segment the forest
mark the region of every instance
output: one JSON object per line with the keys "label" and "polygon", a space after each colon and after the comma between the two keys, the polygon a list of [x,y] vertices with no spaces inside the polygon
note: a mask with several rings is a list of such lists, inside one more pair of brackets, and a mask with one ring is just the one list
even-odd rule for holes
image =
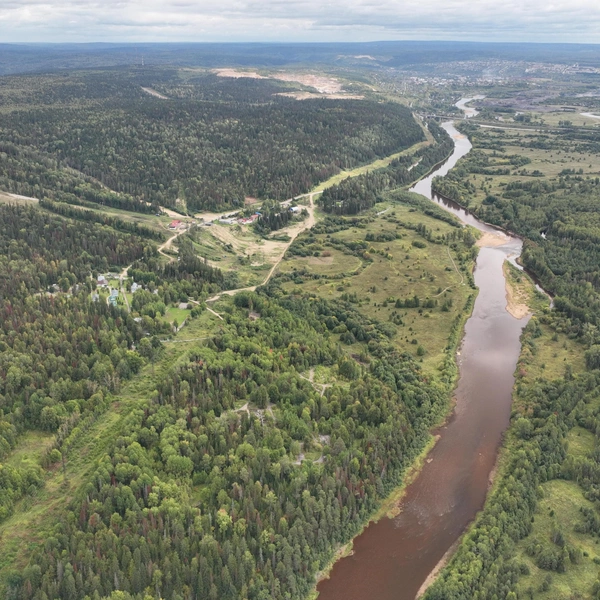
{"label": "forest", "polygon": [[338,184],[325,189],[318,202],[326,212],[337,214],[355,214],[373,207],[383,192],[398,188],[418,180],[425,175],[436,165],[444,161],[452,152],[454,145],[449,135],[434,121],[429,121],[427,127],[433,138],[435,143],[412,153],[393,160],[388,167],[376,170],[357,177],[347,178]]}
{"label": "forest", "polygon": [[[96,71],[42,76],[30,75],[5,78],[0,89],[0,100],[8,109],[0,114],[0,186],[17,194],[79,204],[83,201],[143,212],[155,211],[157,206],[183,206],[191,212],[204,209],[213,211],[242,206],[246,197],[284,200],[305,192],[342,169],[347,169],[393,154],[423,140],[423,133],[408,109],[398,103],[361,100],[315,99],[300,101],[280,95],[290,87],[270,81],[220,78],[209,72],[197,72],[183,81],[178,71],[171,69],[148,72]],[[158,86],[166,100],[147,95],[141,86]]]}
{"label": "forest", "polygon": [[[316,572],[326,564],[338,543],[351,537],[378,503],[398,482],[425,442],[429,426],[447,404],[445,389],[424,385],[418,367],[408,355],[398,355],[384,335],[356,315],[348,304],[310,303],[302,298],[275,300],[263,295],[238,293],[219,333],[165,375],[144,407],[129,416],[113,449],[106,455],[68,510],[67,518],[41,546],[24,572],[10,574],[10,598],[99,598],[119,589],[139,598],[144,592],[165,598],[303,598],[310,589]],[[360,367],[331,339],[329,330],[346,321],[360,337],[369,341],[369,367]],[[297,373],[319,364],[338,366],[342,384],[321,395]],[[319,456],[313,460],[295,461],[299,453],[316,450]],[[249,309],[261,315],[257,321],[248,320]],[[252,403],[258,410],[249,412],[239,403]]]}
{"label": "forest", "polygon": [[[0,595],[9,599],[148,598],[306,598],[318,574],[403,477],[430,439],[429,429],[447,411],[453,367],[448,364],[444,382],[431,382],[416,357],[392,344],[395,326],[363,316],[351,301],[282,294],[279,285],[219,302],[218,313],[205,310],[206,298],[239,286],[235,270],[223,271],[197,256],[191,239],[182,235],[169,256],[157,248],[166,239],[159,220],[136,218],[172,205],[183,211],[242,206],[247,195],[267,199],[254,228],[264,237],[307,215],[282,208],[274,201],[305,192],[335,173],[399,152],[425,138],[409,110],[395,103],[348,100],[296,100],[276,95],[291,88],[283,83],[222,79],[202,71],[183,78],[175,70],[142,73],[120,70],[2,78],[0,187],[10,192],[39,198],[39,203],[0,203],[0,311],[0,541]],[[321,367],[335,374],[335,383],[321,389],[302,374]],[[409,160],[433,162],[437,145]],[[31,440],[41,440],[35,455],[20,459]],[[159,100],[140,90],[151,85],[171,100]],[[366,345],[359,361],[349,350],[357,339]],[[437,244],[438,236],[423,226],[416,235]],[[180,321],[166,314],[183,314],[187,325],[179,334]],[[411,210],[424,209],[413,197]]]}

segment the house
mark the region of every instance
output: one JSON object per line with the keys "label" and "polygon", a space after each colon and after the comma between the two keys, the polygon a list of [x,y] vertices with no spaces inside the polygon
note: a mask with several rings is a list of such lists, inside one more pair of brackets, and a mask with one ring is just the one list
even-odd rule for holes
{"label": "house", "polygon": [[107,286],[108,284],[108,283],[104,275],[98,275],[97,280],[97,285],[102,286]]}
{"label": "house", "polygon": [[238,223],[241,224],[245,225],[246,224],[250,224],[254,222],[258,219],[259,214],[254,214],[250,216],[238,219]]}
{"label": "house", "polygon": [[174,220],[169,224],[169,228],[172,229],[177,229],[181,226],[182,222],[179,220]]}
{"label": "house", "polygon": [[298,206],[289,207],[291,212],[296,214],[301,212],[302,208]]}
{"label": "house", "polygon": [[131,292],[132,294],[141,289],[142,289],[142,285],[133,282],[131,286]]}

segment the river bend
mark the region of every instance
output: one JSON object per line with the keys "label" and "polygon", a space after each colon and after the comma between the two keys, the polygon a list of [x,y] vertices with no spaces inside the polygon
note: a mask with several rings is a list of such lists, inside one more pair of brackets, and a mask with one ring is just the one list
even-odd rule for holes
{"label": "river bend", "polygon": [[[436,567],[451,550],[476,514],[483,506],[503,433],[509,425],[514,374],[520,351],[520,334],[528,319],[516,320],[506,310],[506,295],[503,262],[520,256],[522,240],[508,236],[505,245],[480,248],[473,277],[479,290],[472,314],[466,323],[463,340],[458,354],[459,378],[455,393],[455,408],[447,423],[434,433],[439,434],[439,440],[428,456],[423,468],[406,490],[397,516],[369,524],[355,540],[353,554],[340,560],[334,565],[329,578],[320,582],[317,588],[320,600],[414,600]],[[431,175],[418,182],[412,190],[425,196],[454,214],[465,223],[485,233],[497,233],[496,229],[481,222],[459,206],[432,194],[431,181],[435,175],[445,175],[471,148],[469,140],[455,129],[452,123],[444,123],[444,127],[454,140],[455,148],[451,157]]]}

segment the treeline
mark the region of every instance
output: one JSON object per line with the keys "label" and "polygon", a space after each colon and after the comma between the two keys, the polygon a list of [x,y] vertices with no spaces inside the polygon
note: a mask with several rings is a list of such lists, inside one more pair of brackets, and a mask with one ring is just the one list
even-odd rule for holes
{"label": "treeline", "polygon": [[[316,572],[329,561],[338,545],[351,538],[380,499],[398,482],[427,439],[429,425],[446,408],[447,394],[443,389],[427,385],[412,358],[395,353],[384,334],[351,308],[298,298],[276,301],[253,293],[237,294],[234,309],[226,313],[221,332],[162,377],[153,398],[127,418],[117,444],[111,448],[43,547],[36,551],[29,567],[9,575],[9,593],[16,599],[104,597],[117,589],[137,600],[149,595],[173,599],[304,598],[312,587]],[[369,344],[365,367],[346,355],[327,334],[343,323]],[[297,373],[322,364],[336,371],[341,380],[322,395]],[[250,309],[261,318],[249,320]]]}
{"label": "treeline", "polygon": [[168,305],[173,301],[186,302],[191,298],[198,300],[202,299],[223,289],[231,289],[237,287],[237,273],[223,273],[220,269],[210,266],[207,261],[197,256],[194,250],[192,241],[182,236],[178,241],[178,260],[166,263],[158,257],[151,257],[136,261],[128,271],[128,275],[136,282],[143,285],[157,295]]}
{"label": "treeline", "polygon": [[[66,162],[44,150],[35,149],[3,140],[0,143],[0,188],[11,193],[41,199],[45,198],[70,204],[85,206],[93,206],[102,205],[120,209],[145,213],[157,212],[157,206],[151,206],[146,202],[126,194],[114,192],[92,178],[70,168]],[[0,131],[3,131],[1,123]]]}
{"label": "treeline", "polygon": [[[596,448],[584,456],[568,455],[567,433],[576,425],[592,431],[598,441],[600,418],[597,400],[600,381],[599,363],[592,358],[599,355],[597,346],[593,346],[594,352],[588,352],[588,369],[594,369],[575,378],[567,364],[564,377],[553,381],[538,379],[529,383],[518,383],[512,422],[508,436],[499,478],[483,510],[465,537],[452,561],[424,596],[426,600],[486,599],[496,597],[514,600],[523,597],[533,598],[539,592],[548,591],[550,578],[546,576],[538,590],[517,585],[522,577],[530,574],[529,566],[517,557],[516,544],[544,571],[561,573],[577,567],[587,556],[576,543],[566,542],[571,534],[556,524],[546,538],[531,536],[538,502],[543,496],[542,483],[557,479],[574,480],[582,487],[585,497],[594,503],[597,499],[600,480],[599,454]],[[598,535],[600,519],[597,508],[582,508],[580,521],[574,524],[574,532]],[[524,349],[519,368],[525,367],[529,356],[536,353],[536,341],[541,332],[537,320],[532,320],[525,329],[522,340]],[[542,321],[553,328],[560,328],[564,317],[550,315],[542,317]]]}
{"label": "treeline", "polygon": [[282,207],[279,202],[267,200],[261,206],[259,218],[254,222],[254,229],[261,235],[267,235],[272,232],[287,227],[290,222],[295,216],[290,207]]}
{"label": "treeline", "polygon": [[0,204],[0,220],[3,226],[0,231],[0,301],[23,301],[31,294],[46,290],[52,285],[57,285],[65,290],[76,284],[85,282],[92,270],[106,272],[113,266],[122,266],[137,260],[150,258],[156,254],[156,248],[142,239],[135,236],[119,234],[111,228],[88,222],[74,222],[42,212],[34,207]]}
{"label": "treeline", "polygon": [[[90,279],[90,273],[138,259],[149,258],[157,251],[139,237],[117,233],[111,228],[88,222],[73,223],[35,208],[1,204],[0,219],[3,225],[0,231],[0,460],[5,459],[23,432],[31,429],[56,433],[63,425],[76,421],[80,415],[92,414],[105,407],[105,393],[118,389],[120,382],[139,370],[144,359],[132,348],[148,333],[127,312],[92,300],[90,293],[95,282]],[[45,482],[40,465],[26,461],[18,466],[0,465],[0,521],[10,514],[16,501],[26,494],[33,494]],[[163,331],[164,323],[152,323],[151,333]]]}
{"label": "treeline", "polygon": [[[342,168],[351,168],[399,151],[423,139],[423,134],[408,109],[397,104],[352,100],[296,100],[274,95],[272,83],[258,81],[250,85],[257,89],[264,85],[269,92],[262,101],[246,102],[233,99],[235,88],[241,95],[250,84],[212,76],[210,99],[184,99],[160,101],[137,89],[136,94],[121,94],[111,98],[99,96],[94,101],[46,106],[19,104],[18,108],[0,116],[4,172],[0,183],[19,193],[62,200],[51,190],[112,206],[132,200],[131,209],[150,210],[146,203],[173,207],[178,198],[185,199],[189,211],[242,206],[246,196],[283,200],[307,191]],[[97,74],[93,85],[98,87],[103,77],[111,86],[124,75],[107,71]],[[70,175],[64,165],[98,182],[95,186]],[[88,94],[89,79],[82,75],[72,74],[73,79],[81,78],[82,96]],[[43,76],[38,84],[43,87],[52,86],[52,76]],[[204,79],[192,80],[185,85],[203,85]],[[12,85],[18,85],[19,78],[11,78]],[[119,194],[112,194],[100,186],[105,186]],[[29,75],[23,83],[32,86]]]}
{"label": "treeline", "polygon": [[61,216],[77,220],[97,223],[108,226],[116,230],[159,241],[164,240],[164,234],[153,228],[133,222],[120,219],[103,213],[77,208],[61,203],[55,202],[48,200],[40,200],[39,206]]}
{"label": "treeline", "polygon": [[[493,597],[515,600],[517,583],[520,575],[528,572],[528,567],[515,559],[514,545],[530,533],[539,496],[538,485],[561,476],[566,453],[564,441],[572,420],[596,394],[594,390],[600,382],[598,372],[584,375],[572,381],[559,380],[554,382],[543,381],[524,390],[522,400],[529,416],[518,416],[513,422],[511,437],[508,443],[507,463],[503,466],[501,476],[483,510],[461,543],[448,568],[444,569],[439,578],[426,592],[424,600],[486,600]],[[546,569],[562,570],[565,562],[563,548],[554,547],[556,557],[548,559],[548,551],[537,557],[539,566]],[[578,558],[577,549],[573,548],[571,552],[575,563]],[[571,561],[567,547],[566,560]]]}
{"label": "treeline", "polygon": [[319,203],[326,212],[343,215],[353,215],[374,206],[382,192],[413,182],[425,175],[436,165],[447,158],[452,152],[454,145],[447,133],[435,122],[428,123],[428,127],[435,140],[435,144],[421,149],[412,154],[394,159],[387,167],[366,173],[356,177],[348,177],[339,183],[324,190],[319,199]]}

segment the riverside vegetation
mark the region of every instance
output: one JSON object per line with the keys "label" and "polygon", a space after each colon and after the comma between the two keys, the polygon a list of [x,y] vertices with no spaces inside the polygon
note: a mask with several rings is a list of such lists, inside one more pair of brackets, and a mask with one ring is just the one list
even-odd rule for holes
{"label": "riverside vegetation", "polygon": [[[402,106],[352,101],[299,102],[271,97],[273,83],[220,82],[208,75],[199,76],[212,99],[193,97],[202,86],[186,81],[193,98],[177,98],[170,72],[152,85],[174,101],[138,96],[138,74],[95,72],[4,79],[4,96],[31,102],[29,109],[12,104],[4,113],[3,185],[8,191],[41,197],[39,203],[0,203],[1,234],[0,425],[0,594],[8,599],[303,598],[313,589],[316,576],[343,543],[351,540],[430,442],[430,428],[445,416],[456,371],[453,354],[473,290],[469,287],[474,238],[439,210],[424,217],[422,199],[381,187],[383,205],[357,217],[331,216],[292,245],[290,262],[329,247],[344,261],[352,255],[368,279],[375,301],[386,287],[390,251],[405,253],[382,312],[368,310],[361,283],[344,282],[344,292],[329,298],[298,286],[294,294],[285,293],[288,268],[265,288],[220,299],[209,313],[203,301],[236,283],[235,273],[217,269],[196,255],[193,233],[178,240],[178,260],[169,260],[156,246],[166,238],[160,217],[150,217],[147,203],[174,203],[179,191],[146,192],[116,175],[110,181],[98,172],[74,158],[95,135],[105,135],[100,108],[147,112],[119,130],[114,152],[184,110],[208,127],[214,115],[237,115],[241,127],[251,126],[248,111],[257,111],[266,136],[286,136],[272,111],[284,110],[297,135],[312,136],[314,124],[323,124],[323,137],[315,140],[322,152],[309,178],[281,191],[282,195],[303,191],[340,168],[396,152],[423,140],[423,130]],[[120,297],[111,304],[97,278],[103,273]],[[244,200],[241,195],[224,196],[208,201],[220,206]],[[441,333],[427,340],[425,322],[438,321]],[[62,136],[77,136],[56,147],[60,120]],[[276,153],[279,166],[286,172],[287,156]],[[187,320],[184,329],[173,316],[175,309]],[[219,176],[213,174],[202,180],[218,186]],[[194,206],[195,194],[184,197],[188,207]],[[265,219],[271,229],[287,224]],[[245,89],[248,102],[235,101]],[[374,214],[389,207],[387,219]],[[142,289],[131,293],[134,280]]]}
{"label": "riverside vegetation", "polygon": [[475,147],[446,178],[435,180],[434,187],[441,193],[469,207],[482,219],[524,235],[523,263],[554,296],[554,309],[550,311],[524,274],[510,274],[512,285],[525,287],[524,293],[538,310],[524,331],[514,398],[512,422],[500,459],[499,471],[486,506],[462,540],[453,559],[425,594],[427,600],[467,598],[546,598],[550,599],[597,598],[599,593],[598,566],[600,559],[597,543],[598,502],[596,497],[598,460],[598,357],[599,353],[597,276],[599,267],[596,238],[598,179],[597,147],[600,133],[576,129],[525,131],[480,128],[471,122],[460,125]]}

